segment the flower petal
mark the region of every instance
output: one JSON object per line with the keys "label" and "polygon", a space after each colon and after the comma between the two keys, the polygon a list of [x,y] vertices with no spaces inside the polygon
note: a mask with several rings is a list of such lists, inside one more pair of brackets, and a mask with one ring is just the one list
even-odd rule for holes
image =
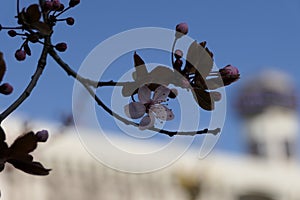
{"label": "flower petal", "polygon": [[150,111],[152,111],[155,115],[155,117],[161,120],[166,121],[174,119],[174,115],[171,109],[170,109],[163,105],[154,105],[150,107]]}
{"label": "flower petal", "polygon": [[134,119],[137,119],[141,117],[145,114],[146,110],[146,108],[142,103],[138,102],[131,102],[131,103],[124,106],[124,111],[127,117]]}
{"label": "flower petal", "polygon": [[158,87],[154,92],[154,94],[153,99],[154,103],[160,103],[166,101],[166,99],[168,96],[170,92],[170,89],[166,87],[161,85],[161,86]]}
{"label": "flower petal", "polygon": [[152,100],[150,99],[151,97],[151,90],[147,87],[149,86],[145,85],[141,87],[140,87],[138,91],[138,97],[139,101],[143,104],[148,103]]}
{"label": "flower petal", "polygon": [[154,126],[155,120],[154,116],[152,115],[154,114],[152,114],[144,116],[140,122],[139,127],[140,130],[145,130]]}

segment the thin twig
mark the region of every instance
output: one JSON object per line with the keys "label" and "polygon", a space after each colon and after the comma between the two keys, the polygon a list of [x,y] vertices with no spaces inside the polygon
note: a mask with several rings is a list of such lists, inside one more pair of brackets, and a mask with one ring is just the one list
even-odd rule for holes
{"label": "thin twig", "polygon": [[[86,89],[99,106],[103,108],[106,112],[120,121],[127,125],[132,125],[136,127],[140,126],[139,125],[139,124],[132,121],[126,119],[114,112],[101,101],[101,100],[92,89],[91,86],[93,86],[94,82],[88,79],[84,78],[75,72],[68,64],[63,61],[55,51],[52,47],[49,51],[50,56],[56,61],[58,65],[62,67],[66,73],[74,78],[82,84]],[[197,131],[189,131],[185,132],[177,131],[170,131],[162,129],[158,129],[153,127],[148,129],[150,130],[164,134],[165,134],[171,137],[175,135],[193,135],[191,136],[198,134],[206,134],[208,133],[216,135],[220,132],[220,129],[218,128],[214,130],[210,130],[206,129]],[[112,82],[105,82],[109,84],[114,84],[115,82],[110,81]]]}
{"label": "thin twig", "polygon": [[115,82],[111,80],[112,81],[101,82],[103,81],[96,81],[83,77],[74,71],[68,64],[64,62],[54,50],[53,48],[49,50],[49,53],[54,59],[63,69],[67,74],[67,75],[72,77],[76,79],[80,82],[84,83],[87,85],[94,87],[94,88],[106,86],[123,86],[131,82]]}
{"label": "thin twig", "polygon": [[[3,120],[21,105],[30,95],[32,91],[35,87],[46,65],[46,62],[48,51],[49,46],[45,45],[44,46],[35,72],[31,78],[31,80],[26,88],[23,92],[18,98],[18,99],[13,102],[9,107],[0,114],[0,124],[1,124]],[[50,43],[50,37],[45,38],[45,40],[46,43]]]}
{"label": "thin twig", "polygon": [[179,38],[175,37],[172,47],[171,58],[172,66],[174,67],[175,64],[174,59],[174,52],[176,43],[178,39]]}

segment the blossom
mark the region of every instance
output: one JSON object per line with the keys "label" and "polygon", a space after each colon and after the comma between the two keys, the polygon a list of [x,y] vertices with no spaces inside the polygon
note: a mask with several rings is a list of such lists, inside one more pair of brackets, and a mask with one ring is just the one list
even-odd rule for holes
{"label": "blossom", "polygon": [[164,121],[172,120],[174,117],[173,111],[160,103],[166,102],[168,96],[171,91],[170,89],[162,85],[156,88],[154,92],[152,99],[151,96],[151,91],[147,85],[143,85],[145,86],[140,87],[138,91],[138,96],[139,102],[132,102],[126,105],[124,108],[125,113],[129,118],[136,119],[143,117],[140,122],[139,127],[140,130],[144,130],[153,127],[155,122],[155,118]]}

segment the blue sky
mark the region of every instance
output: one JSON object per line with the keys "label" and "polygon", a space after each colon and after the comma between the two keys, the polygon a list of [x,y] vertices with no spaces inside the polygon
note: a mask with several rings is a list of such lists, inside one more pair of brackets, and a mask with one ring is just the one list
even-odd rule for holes
{"label": "blue sky", "polygon": [[[245,80],[258,74],[265,68],[273,68],[282,70],[288,73],[295,79],[297,86],[300,86],[299,71],[300,63],[299,59],[300,45],[300,0],[285,1],[281,0],[257,0],[247,1],[233,0],[219,1],[215,0],[207,1],[199,0],[175,1],[140,1],[136,0],[126,1],[86,1],[82,0],[80,5],[63,16],[71,16],[75,18],[75,25],[71,27],[62,23],[55,27],[55,33],[53,37],[53,43],[64,41],[68,43],[68,51],[60,54],[74,69],[78,69],[85,58],[94,47],[104,40],[116,34],[130,29],[144,27],[159,27],[173,29],[178,22],[187,22],[190,28],[189,36],[199,41],[206,40],[210,49],[214,52],[217,66],[222,67],[230,63],[239,67],[242,79],[226,89],[227,95],[228,110],[225,124],[221,138],[218,143],[218,148],[238,152],[243,150],[241,139],[242,137],[239,131],[241,125],[233,106],[239,87]],[[40,118],[58,121],[62,113],[71,113],[73,79],[68,76],[48,58],[48,64],[37,87],[29,98],[17,111],[31,118]],[[33,56],[27,58],[25,62],[17,62],[12,55],[21,43],[21,38],[9,38],[4,30],[0,34],[0,49],[4,52],[8,68],[5,80],[14,85],[14,94],[8,97],[1,98],[1,107],[5,108],[24,89],[36,67],[36,61],[40,53],[41,45],[32,45]],[[16,2],[9,0],[3,0],[1,4],[0,21],[1,25],[15,25]],[[108,129],[113,129],[113,122],[99,107],[99,113],[103,114],[103,119],[108,121]],[[132,67],[132,58],[129,54],[125,59],[124,67]],[[142,57],[151,62],[153,54],[149,55],[143,54]],[[37,1],[21,1],[21,5],[25,6]],[[169,62],[169,57],[165,57],[165,63]],[[67,0],[61,2],[67,4]]]}

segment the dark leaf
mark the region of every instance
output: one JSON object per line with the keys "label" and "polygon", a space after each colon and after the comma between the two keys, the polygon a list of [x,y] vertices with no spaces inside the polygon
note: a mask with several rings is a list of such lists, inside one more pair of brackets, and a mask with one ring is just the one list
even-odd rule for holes
{"label": "dark leaf", "polygon": [[158,66],[155,68],[149,73],[150,77],[150,82],[152,83],[156,83],[162,85],[169,85],[169,84],[174,82],[174,71],[167,67],[162,66]]}
{"label": "dark leaf", "polygon": [[52,32],[52,30],[46,23],[38,21],[36,22],[34,22],[30,24],[32,26],[30,27],[37,30],[43,35],[50,35]]}
{"label": "dark leaf", "polygon": [[207,43],[206,41],[203,41],[199,43],[201,46],[205,48]]}
{"label": "dark leaf", "polygon": [[20,155],[25,154],[27,154],[31,152],[35,149],[36,149],[38,140],[37,139],[36,135],[32,132],[27,133],[17,138],[10,147],[10,152],[12,156]]}
{"label": "dark leaf", "polygon": [[18,14],[18,24],[24,24],[26,21],[26,17],[27,15],[25,11],[25,8],[21,9],[23,10]]}
{"label": "dark leaf", "polygon": [[194,88],[192,89],[193,95],[193,96],[199,106],[203,109],[209,111],[213,110],[215,106],[214,103],[215,103],[213,99],[211,98],[210,93],[202,89]]}
{"label": "dark leaf", "polygon": [[7,155],[8,146],[6,142],[5,143],[6,137],[5,133],[1,126],[0,125],[0,160],[5,158]]}
{"label": "dark leaf", "polygon": [[139,55],[135,52],[134,55],[134,63],[136,71],[132,76],[133,76],[133,79],[137,81],[137,80],[141,80],[145,78],[148,74],[148,72],[146,68],[145,63]]}
{"label": "dark leaf", "polygon": [[31,23],[38,22],[40,20],[41,16],[41,12],[39,10],[39,6],[37,4],[33,4],[29,6],[26,11],[26,21],[27,23]]}
{"label": "dark leaf", "polygon": [[210,73],[213,66],[213,61],[211,57],[203,46],[201,46],[205,44],[198,44],[195,40],[190,46],[187,55],[186,60],[186,64],[184,70],[187,74],[193,74],[197,70],[199,71],[203,78],[206,78],[209,74]]}
{"label": "dark leaf", "polygon": [[131,82],[127,83],[127,84],[123,86],[122,90],[122,94],[124,97],[128,97],[137,93],[137,91],[140,86],[137,82]]}
{"label": "dark leaf", "polygon": [[6,136],[4,131],[2,127],[0,125],[0,142],[4,142],[6,140]]}
{"label": "dark leaf", "polygon": [[220,88],[220,87],[224,87],[224,83],[222,79],[220,78],[212,78],[207,80],[206,81],[207,85],[210,90],[214,90]]}
{"label": "dark leaf", "polygon": [[46,169],[42,164],[38,162],[34,162],[30,161],[27,159],[21,160],[23,159],[11,159],[7,161],[7,162],[11,163],[14,167],[26,173],[34,175],[38,175],[43,176],[48,175],[51,170],[52,169]]}
{"label": "dark leaf", "polygon": [[0,163],[0,171],[1,173],[4,169],[5,168],[5,164],[4,163]]}
{"label": "dark leaf", "polygon": [[200,88],[204,90],[208,89],[207,86],[207,85],[206,81],[198,71],[196,71],[195,74],[194,82],[194,86],[197,86],[195,87]]}
{"label": "dark leaf", "polygon": [[31,50],[28,44],[28,42],[24,43],[24,50],[28,56],[31,56]]}
{"label": "dark leaf", "polygon": [[3,53],[1,51],[0,53],[0,82],[2,82],[4,75],[6,71],[6,65],[5,61],[3,57]]}

